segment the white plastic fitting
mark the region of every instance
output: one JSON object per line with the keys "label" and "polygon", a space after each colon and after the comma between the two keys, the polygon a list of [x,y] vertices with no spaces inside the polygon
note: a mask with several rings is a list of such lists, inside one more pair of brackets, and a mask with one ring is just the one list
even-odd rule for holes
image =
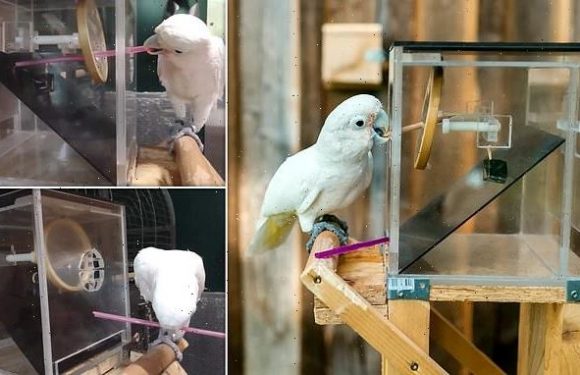
{"label": "white plastic fitting", "polygon": [[13,263],[18,262],[31,262],[36,263],[36,259],[35,252],[29,252],[31,253],[15,254],[10,254],[6,256],[6,261],[9,262]]}
{"label": "white plastic fitting", "polygon": [[[79,49],[79,39],[77,33],[73,33],[72,35],[37,35],[33,36],[31,41],[34,46],[45,45],[55,45],[64,46],[71,49]],[[16,36],[15,40],[17,44],[21,44],[24,42],[24,38],[20,36]]]}
{"label": "white plastic fitting", "polygon": [[451,118],[447,119],[443,119],[442,124],[442,132],[445,134],[452,132],[499,132],[501,128],[500,122],[496,119],[492,117],[488,117],[485,121],[469,121]]}

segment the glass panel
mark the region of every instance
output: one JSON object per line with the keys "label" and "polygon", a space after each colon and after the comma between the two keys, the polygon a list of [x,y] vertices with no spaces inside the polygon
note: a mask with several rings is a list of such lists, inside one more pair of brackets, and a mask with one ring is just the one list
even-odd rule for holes
{"label": "glass panel", "polygon": [[123,220],[119,206],[102,204],[86,199],[66,196],[62,199],[51,193],[42,197],[45,249],[47,257],[47,272],[53,361],[57,362],[97,343],[125,329],[125,324],[92,318],[92,311],[96,310],[122,315],[126,314],[125,302],[126,288],[124,255]]}
{"label": "glass panel", "polygon": [[[5,373],[26,374],[33,373],[44,374],[43,348],[40,307],[38,293],[38,278],[37,267],[35,263],[28,261],[17,262],[10,258],[16,255],[25,257],[34,252],[33,230],[34,226],[32,203],[29,192],[0,193],[0,300],[2,304],[0,311],[0,372]],[[16,200],[23,195],[28,195],[24,199]]]}
{"label": "glass panel", "polygon": [[[61,0],[57,1],[35,0],[15,2],[5,0],[0,7],[0,69],[6,73],[0,76],[0,97],[12,97],[3,105],[0,126],[0,140],[14,151],[21,145],[21,132],[34,132],[23,134],[32,142],[51,130],[55,133],[49,136],[55,141],[25,145],[35,157],[31,159],[32,168],[21,167],[17,172],[13,169],[17,160],[19,167],[24,163],[15,154],[12,158],[12,166],[0,166],[0,177],[17,179],[13,184],[56,185],[92,185],[126,183],[128,170],[136,155],[135,132],[135,120],[126,121],[127,112],[134,111],[135,104],[128,105],[125,91],[134,86],[135,71],[133,57],[126,57],[126,47],[134,42],[135,19],[131,2],[110,0]],[[64,166],[51,172],[50,178],[39,178],[36,172],[40,168],[48,169],[53,156],[66,154],[66,160],[60,159]],[[78,178],[70,177],[79,174]]]}
{"label": "glass panel", "polygon": [[[423,274],[456,277],[486,278],[492,282],[516,278],[528,282],[578,275],[580,261],[573,251],[577,232],[569,226],[572,201],[575,144],[577,89],[579,60],[574,54],[530,48],[521,48],[501,53],[498,46],[484,46],[485,52],[456,52],[456,48],[436,45],[416,53],[404,53],[398,58],[401,48],[391,50],[390,110],[393,115],[393,148],[386,169],[392,171],[388,185],[390,197],[389,214],[389,232],[392,237],[390,253],[396,255],[390,265],[390,273]],[[580,51],[578,45],[569,45],[567,51]]]}

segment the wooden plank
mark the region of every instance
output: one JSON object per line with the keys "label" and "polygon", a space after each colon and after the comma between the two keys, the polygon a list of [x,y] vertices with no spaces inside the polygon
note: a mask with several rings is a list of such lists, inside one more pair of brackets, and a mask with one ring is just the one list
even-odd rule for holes
{"label": "wooden plank", "polygon": [[[303,57],[299,60],[300,68],[300,148],[307,148],[317,140],[320,129],[323,123],[322,114],[323,92],[320,78],[321,60],[321,28],[323,20],[324,1],[299,0],[299,14],[300,56]],[[301,309],[302,327],[301,357],[302,360],[300,373],[324,373],[328,367],[328,361],[321,361],[327,350],[326,343],[329,335],[324,333],[324,327],[315,324],[315,319],[312,313],[312,296],[306,288],[301,288],[301,297],[304,302]],[[304,251],[301,258],[302,265],[306,262],[308,254]]]}
{"label": "wooden plank", "polygon": [[327,242],[335,241],[334,235],[327,232],[318,237],[301,278],[303,284],[314,294],[341,317],[341,319],[360,335],[389,361],[390,366],[400,372],[408,371],[412,368],[415,374],[440,374],[446,372],[425,353],[422,349],[403,333],[392,323],[386,319],[351,287],[334,272],[339,261],[335,258],[317,260],[314,256],[315,252],[329,247]]}
{"label": "wooden plank", "polygon": [[300,112],[301,118],[300,141],[303,148],[310,146],[317,140],[319,132],[323,123],[322,109],[324,98],[324,94],[320,77],[321,73],[321,54],[322,34],[321,30],[323,22],[324,2],[322,1],[300,0],[300,52],[303,57],[300,61],[301,67],[300,71],[301,75],[301,110]]}
{"label": "wooden plank", "polygon": [[523,303],[520,308],[519,336],[518,347],[518,374],[560,374],[562,342],[563,318],[563,304],[551,304]]}
{"label": "wooden plank", "polygon": [[240,148],[234,157],[240,157],[238,168],[239,173],[238,206],[240,256],[242,264],[243,307],[244,372],[250,374],[299,374],[301,367],[301,314],[296,312],[302,308],[300,281],[297,277],[301,270],[303,249],[297,235],[292,234],[281,247],[267,254],[250,258],[244,255],[256,228],[263,196],[270,179],[282,162],[299,148],[300,97],[299,86],[300,55],[299,50],[299,9],[298,0],[275,2],[264,0],[247,0],[237,3],[238,31],[240,106]]}
{"label": "wooden plank", "polygon": [[[426,353],[429,353],[430,321],[430,304],[426,301],[400,300],[388,300],[388,309],[389,321],[393,323],[396,327],[414,343]],[[387,359],[389,363],[387,373],[390,375],[408,373],[408,368],[403,371],[399,368],[391,361]]]}
{"label": "wooden plank", "polygon": [[565,302],[565,290],[561,287],[545,287],[507,286],[473,285],[439,285],[435,284],[431,286],[430,301],[460,301],[483,302],[504,302],[527,303],[561,303]]}
{"label": "wooden plank", "polygon": [[228,12],[227,43],[228,70],[227,81],[227,136],[228,146],[226,175],[228,183],[227,216],[228,226],[227,275],[228,281],[227,285],[228,299],[228,349],[227,367],[230,374],[243,374],[244,358],[243,317],[242,292],[243,288],[242,279],[242,270],[241,251],[239,218],[240,202],[239,192],[240,186],[240,156],[241,152],[240,105],[240,78],[239,55],[239,17],[235,16],[239,14],[239,2],[235,0],[228,0],[227,5]]}
{"label": "wooden plank", "polygon": [[563,331],[563,340],[561,358],[561,374],[576,374],[580,368],[580,305],[576,304],[568,304],[564,306]]}
{"label": "wooden plank", "polygon": [[475,374],[505,374],[489,357],[482,352],[471,342],[470,338],[467,337],[441,314],[437,310],[432,308],[431,311],[431,336],[441,347],[455,358],[460,364],[468,369]]}
{"label": "wooden plank", "polygon": [[382,61],[372,61],[367,58],[368,53],[378,52],[382,51],[382,25],[377,23],[327,23],[323,25],[322,54],[322,79],[326,88],[333,89],[339,88],[364,89],[379,89],[383,81],[382,71],[383,67]]}
{"label": "wooden plank", "polygon": [[573,31],[574,2],[571,0],[553,0],[548,2],[543,0],[529,0],[524,3],[516,1],[503,2],[505,11],[504,32],[504,40],[516,40],[524,42],[567,42],[572,41]]}

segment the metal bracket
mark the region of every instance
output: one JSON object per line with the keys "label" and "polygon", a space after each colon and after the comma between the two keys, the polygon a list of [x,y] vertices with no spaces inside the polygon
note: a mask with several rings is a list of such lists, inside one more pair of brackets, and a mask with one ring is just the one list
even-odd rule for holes
{"label": "metal bracket", "polygon": [[566,281],[566,298],[567,302],[572,302],[570,303],[576,302],[576,303],[580,302],[580,279],[571,279]]}
{"label": "metal bracket", "polygon": [[388,299],[392,300],[401,299],[424,300],[428,300],[430,292],[430,279],[422,279],[407,277],[389,277],[387,283]]}

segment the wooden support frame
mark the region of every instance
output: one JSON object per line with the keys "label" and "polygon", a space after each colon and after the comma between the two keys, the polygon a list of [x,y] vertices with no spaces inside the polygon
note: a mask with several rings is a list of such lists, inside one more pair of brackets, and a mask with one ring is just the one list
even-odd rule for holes
{"label": "wooden support frame", "polygon": [[[519,335],[518,364],[518,374],[539,373],[574,373],[577,369],[574,364],[580,362],[576,358],[580,350],[580,338],[575,333],[580,325],[580,306],[565,305],[563,288],[547,287],[437,286],[431,290],[430,301],[394,300],[379,302],[380,293],[377,276],[368,273],[378,272],[378,278],[387,277],[378,265],[385,263],[386,257],[375,247],[355,253],[327,259],[316,259],[314,253],[338,246],[338,241],[335,235],[325,231],[318,237],[300,280],[315,296],[315,316],[317,324],[347,324],[360,335],[383,356],[382,374],[412,373],[444,373],[443,369],[428,355],[430,338],[459,362],[466,372],[477,374],[505,374],[503,370],[475,346],[469,338],[429,304],[433,300],[456,301],[503,302],[516,302],[521,304]],[[476,291],[476,295],[469,296],[469,291]]]}
{"label": "wooden support frame", "polygon": [[328,232],[323,232],[317,239],[305,268],[301,276],[301,280],[308,289],[340,316],[342,320],[350,326],[381,354],[388,363],[390,367],[402,373],[409,372],[420,374],[441,374],[445,372],[429,355],[410,339],[398,328],[383,316],[340,277],[335,272],[338,261],[337,257],[321,260],[315,259],[314,254],[318,251],[337,246],[338,242],[336,236]]}

